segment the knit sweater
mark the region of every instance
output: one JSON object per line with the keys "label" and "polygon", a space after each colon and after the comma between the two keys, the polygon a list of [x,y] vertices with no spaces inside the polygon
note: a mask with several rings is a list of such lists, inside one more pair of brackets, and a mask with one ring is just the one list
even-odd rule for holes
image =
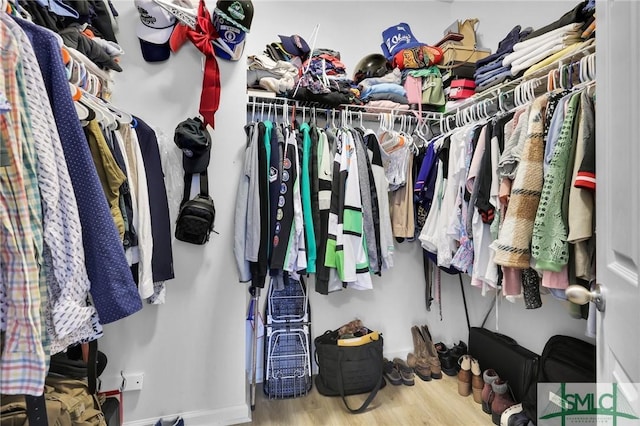
{"label": "knit sweater", "polygon": [[496,254],[494,261],[498,265],[525,269],[529,267],[530,257],[530,247],[533,225],[537,210],[543,183],[543,165],[544,147],[543,130],[545,110],[549,97],[545,94],[537,98],[533,103],[530,114],[526,138],[517,172],[513,183],[509,205],[499,237],[495,245]]}
{"label": "knit sweater", "polygon": [[536,260],[536,268],[558,272],[568,263],[569,249],[567,239],[568,230],[567,221],[567,211],[563,211],[563,199],[568,165],[573,163],[571,156],[574,152],[573,135],[575,121],[580,102],[581,94],[574,94],[569,102],[560,135],[548,171],[545,176],[542,192],[542,201],[539,205],[534,224],[532,240],[532,254]]}

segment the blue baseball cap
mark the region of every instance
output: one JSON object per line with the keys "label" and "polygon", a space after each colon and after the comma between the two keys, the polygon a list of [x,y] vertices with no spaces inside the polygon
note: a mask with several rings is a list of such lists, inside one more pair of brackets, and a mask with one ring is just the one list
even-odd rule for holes
{"label": "blue baseball cap", "polygon": [[216,56],[222,59],[233,61],[239,60],[242,56],[246,39],[246,31],[238,27],[235,23],[228,19],[222,14],[217,13],[217,8],[213,14],[212,21],[220,38],[213,40],[213,45]]}

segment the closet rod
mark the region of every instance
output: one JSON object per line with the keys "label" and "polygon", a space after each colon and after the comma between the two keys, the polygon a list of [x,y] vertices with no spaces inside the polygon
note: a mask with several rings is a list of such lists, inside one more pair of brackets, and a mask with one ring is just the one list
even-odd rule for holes
{"label": "closet rod", "polygon": [[[366,119],[378,121],[382,114],[392,114],[398,118],[404,116],[411,120],[416,120],[420,112],[413,110],[401,110],[386,108],[378,108],[382,112],[371,112],[365,111],[366,105],[341,104],[337,107],[328,105],[318,104],[312,102],[302,101],[279,97],[267,97],[263,98],[258,96],[249,95],[247,105],[248,108],[267,106],[271,105],[272,107],[283,109],[285,106],[290,109],[295,108],[296,110],[309,112],[315,109],[316,114],[322,114],[326,115],[332,113],[340,114],[344,112],[348,114],[353,113],[359,118],[361,114]],[[439,112],[427,111],[422,111],[422,119],[428,121],[439,122],[442,118],[443,114]]]}
{"label": "closet rod", "polygon": [[[590,55],[595,53],[595,43],[592,42],[578,50],[568,54],[526,76],[507,82],[473,96],[462,104],[444,113],[445,121],[448,122],[455,117],[456,123],[464,123],[465,117],[473,117],[479,115],[478,112],[484,110],[485,114],[493,108],[497,108],[500,102],[499,98],[505,95],[514,94],[524,84],[531,84],[534,89],[545,86],[538,83],[545,83],[548,77],[550,72],[570,63],[575,63],[574,60]],[[491,112],[496,114],[500,110],[496,110]]]}
{"label": "closet rod", "polygon": [[444,115],[454,115],[458,112],[474,105],[488,99],[495,100],[499,95],[512,91],[523,82],[547,76],[550,71],[566,63],[590,54],[595,52],[595,40],[592,41],[578,50],[572,52],[543,67],[527,76],[523,76],[518,78],[498,85],[482,92],[476,94],[449,110],[445,111]]}

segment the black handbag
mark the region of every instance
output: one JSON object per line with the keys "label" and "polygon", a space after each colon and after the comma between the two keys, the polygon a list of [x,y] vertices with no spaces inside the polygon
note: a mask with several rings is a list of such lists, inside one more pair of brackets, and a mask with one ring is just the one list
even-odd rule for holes
{"label": "black handbag", "polygon": [[[347,409],[354,414],[363,412],[375,397],[379,389],[386,385],[383,375],[383,340],[382,336],[365,344],[358,346],[341,346],[337,345],[338,335],[338,330],[332,331],[330,330],[314,339],[316,361],[318,365],[319,371],[315,379],[316,388],[323,396],[341,396]],[[359,408],[353,409],[348,405],[345,396],[365,393],[369,393],[368,397]]]}

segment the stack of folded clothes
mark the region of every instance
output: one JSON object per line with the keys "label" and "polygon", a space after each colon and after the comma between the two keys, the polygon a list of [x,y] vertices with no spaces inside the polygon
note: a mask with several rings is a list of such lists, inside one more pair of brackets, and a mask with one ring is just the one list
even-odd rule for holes
{"label": "stack of folded clothes", "polygon": [[283,96],[295,88],[301,73],[302,61],[306,59],[310,52],[310,48],[304,39],[298,35],[285,36],[279,35],[280,41],[268,44],[262,54],[248,56],[247,88],[260,89],[275,93]]}
{"label": "stack of folded clothes", "polygon": [[294,88],[297,82],[298,76],[298,68],[293,64],[287,61],[273,59],[267,54],[256,55],[248,56],[247,87],[261,89],[281,95],[283,95]]}
{"label": "stack of folded clothes", "polygon": [[510,67],[502,64],[505,57],[512,53],[515,45],[529,35],[533,30],[529,27],[521,30],[521,25],[516,25],[499,44],[495,53],[476,62],[476,69],[474,76],[476,86],[475,91],[481,92],[506,81],[514,78]]}
{"label": "stack of folded clothes", "polygon": [[544,34],[518,43],[513,48],[513,52],[506,56],[502,62],[503,66],[510,67],[512,76],[516,76],[542,60],[574,44],[582,41],[582,29],[583,22],[571,23],[559,28],[555,29]]}
{"label": "stack of folded clothes", "polygon": [[521,31],[519,26],[514,27],[500,44],[496,53],[477,62],[477,67],[474,75],[476,84],[476,92],[481,92],[506,81],[525,75],[530,68],[539,69],[539,64],[552,57],[556,58],[571,51],[584,46],[584,40],[592,38],[595,27],[595,0],[587,0],[579,3],[555,21],[534,31],[528,28]]}
{"label": "stack of folded clothes", "polygon": [[360,92],[360,99],[366,103],[366,110],[370,112],[375,112],[387,109],[405,110],[409,109],[405,88],[401,84],[402,73],[398,68],[395,68],[383,76],[366,78],[358,83],[358,89]]}

